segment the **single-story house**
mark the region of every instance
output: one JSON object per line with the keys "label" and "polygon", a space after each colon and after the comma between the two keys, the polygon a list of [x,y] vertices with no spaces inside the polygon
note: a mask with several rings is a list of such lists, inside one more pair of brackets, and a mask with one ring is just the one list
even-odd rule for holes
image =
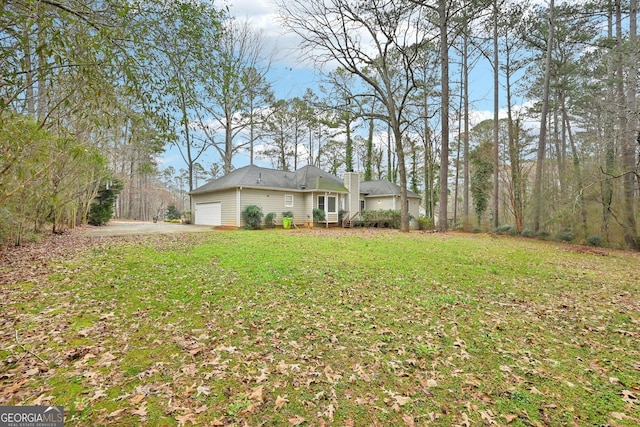
{"label": "single-story house", "polygon": [[[243,228],[244,222],[241,214],[245,207],[251,205],[259,206],[265,215],[271,212],[276,213],[276,224],[282,224],[282,212],[293,212],[294,222],[297,226],[308,226],[313,224],[313,208],[325,211],[326,225],[339,225],[339,217],[346,219],[352,218],[364,209],[377,210],[400,209],[400,186],[387,181],[360,182],[360,174],[352,172],[345,173],[343,180],[314,166],[307,165],[293,172],[277,170],[250,165],[235,170],[192,191],[193,219],[195,224]],[[414,218],[418,218],[419,212],[420,196],[408,190],[409,213]],[[414,219],[411,226],[416,227],[417,223]]]}

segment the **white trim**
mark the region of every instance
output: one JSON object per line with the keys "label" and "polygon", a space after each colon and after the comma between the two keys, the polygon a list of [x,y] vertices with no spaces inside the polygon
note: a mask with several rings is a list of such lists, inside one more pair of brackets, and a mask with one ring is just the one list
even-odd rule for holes
{"label": "white trim", "polygon": [[[284,197],[284,204],[285,208],[293,208],[294,206],[294,195],[292,194],[285,194]],[[287,199],[290,198],[290,202],[288,204]]]}
{"label": "white trim", "polygon": [[240,228],[241,226],[241,192],[242,188],[238,186],[236,193],[236,219],[237,227]]}

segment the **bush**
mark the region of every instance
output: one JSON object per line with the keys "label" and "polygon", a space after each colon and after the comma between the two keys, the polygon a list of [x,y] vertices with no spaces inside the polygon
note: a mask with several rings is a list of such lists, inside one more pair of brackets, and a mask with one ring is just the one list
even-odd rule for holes
{"label": "bush", "polygon": [[314,208],[313,211],[313,219],[314,223],[318,223],[324,221],[325,221],[326,218],[324,210],[318,209],[319,208]]}
{"label": "bush", "polygon": [[114,205],[119,193],[121,192],[124,187],[123,182],[118,179],[113,180],[101,185],[97,195],[91,205],[88,217],[89,224],[99,226],[106,224],[112,217],[114,212]]}
{"label": "bush", "polygon": [[507,234],[513,236],[517,235],[517,229],[514,227],[510,225],[503,225],[496,228],[495,232],[498,234]]}
{"label": "bush", "polygon": [[569,242],[573,241],[575,236],[574,235],[573,231],[570,229],[563,229],[563,230],[559,232],[557,236],[558,240],[565,242]]}
{"label": "bush", "polygon": [[269,212],[265,217],[265,224],[266,228],[274,228],[275,226],[276,213],[272,212]]}
{"label": "bush", "polygon": [[165,216],[166,219],[171,220],[179,219],[181,218],[181,214],[179,210],[173,205],[169,206],[168,207]]}
{"label": "bush", "polygon": [[549,234],[547,231],[541,230],[536,233],[535,232],[535,236],[539,238],[544,239],[546,240],[549,236]]}
{"label": "bush", "polygon": [[263,213],[261,208],[255,205],[248,205],[242,212],[242,216],[245,221],[245,229],[251,229],[255,230],[261,228]]}
{"label": "bush", "polygon": [[529,237],[529,238],[534,236],[534,235],[533,231],[529,228],[526,228],[522,231],[521,236],[524,237]]}
{"label": "bush", "polygon": [[293,218],[293,216],[294,216],[292,211],[287,211],[282,213],[283,218]]}
{"label": "bush", "polygon": [[433,218],[424,217],[420,217],[418,220],[418,225],[420,230],[432,230],[434,229],[434,225]]}
{"label": "bush", "polygon": [[600,247],[604,245],[604,240],[601,236],[597,235],[592,235],[587,238],[587,243],[592,246]]}
{"label": "bush", "polygon": [[399,229],[401,221],[401,212],[398,210],[363,210],[361,214],[362,222],[364,226],[368,227],[391,228]]}

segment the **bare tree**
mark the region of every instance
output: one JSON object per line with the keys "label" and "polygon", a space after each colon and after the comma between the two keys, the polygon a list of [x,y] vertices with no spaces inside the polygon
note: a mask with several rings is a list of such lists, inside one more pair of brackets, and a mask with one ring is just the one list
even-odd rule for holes
{"label": "bare tree", "polygon": [[404,142],[406,126],[405,112],[415,85],[412,70],[425,36],[422,31],[423,9],[413,4],[397,0],[374,0],[366,2],[348,0],[278,0],[281,18],[285,27],[295,33],[302,39],[301,48],[304,58],[313,60],[319,64],[336,63],[348,72],[359,77],[386,109],[386,114],[377,118],[389,123],[393,135],[398,163],[401,192],[401,231],[409,231],[407,196],[407,177],[404,154]]}
{"label": "bare tree", "polygon": [[[215,54],[215,60],[206,63],[206,72],[209,77],[204,96],[212,100],[206,109],[207,117],[200,117],[202,128],[208,141],[215,147],[223,161],[224,174],[231,172],[233,155],[248,145],[253,158],[253,145],[256,137],[254,133],[257,107],[266,107],[263,103],[272,101],[269,85],[266,79],[271,63],[271,55],[265,53],[265,44],[262,34],[253,30],[250,21],[240,22],[229,20],[223,32]],[[236,141],[239,134],[248,129],[250,133],[249,138],[241,142]],[[216,142],[216,135],[219,128],[224,132],[223,142]]]}

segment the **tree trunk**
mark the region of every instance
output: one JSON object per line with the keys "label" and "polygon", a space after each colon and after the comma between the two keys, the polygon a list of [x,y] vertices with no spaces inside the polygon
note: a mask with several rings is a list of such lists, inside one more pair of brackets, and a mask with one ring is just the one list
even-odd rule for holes
{"label": "tree trunk", "polygon": [[463,96],[464,104],[464,110],[463,157],[463,222],[465,226],[469,224],[470,206],[470,182],[469,159],[469,129],[470,125],[469,114],[469,77],[468,54],[468,48],[469,40],[467,32],[467,18],[465,12],[465,29],[463,43],[463,80],[464,92]]}
{"label": "tree trunk", "polygon": [[439,20],[440,40],[441,70],[441,125],[442,137],[440,165],[440,177],[439,218],[437,230],[441,232],[446,232],[448,224],[448,172],[449,142],[449,65],[448,42],[447,9],[447,0],[439,0],[438,7]]}
{"label": "tree trunk", "polygon": [[[630,109],[635,95],[637,69],[630,72],[627,91],[625,94],[624,79],[624,62],[623,47],[621,1],[616,0],[616,33],[618,49],[617,62],[617,86],[619,109],[619,134],[621,147],[623,167],[623,207],[624,213],[622,221],[625,242],[630,249],[638,251],[640,247],[635,216],[635,180],[636,166],[635,145],[636,130],[628,117],[635,114],[635,110]],[[630,33],[635,33],[636,29],[635,14],[637,10],[637,4],[634,0],[631,7]],[[628,53],[630,57],[630,69],[638,66],[633,61],[634,54],[630,53],[636,49],[636,45],[632,45]]]}
{"label": "tree trunk", "polygon": [[[603,180],[601,189],[603,201],[602,212],[602,221],[601,232],[604,237],[606,242],[610,244],[609,235],[609,226],[612,215],[613,191],[613,184],[611,176],[614,174],[615,160],[615,148],[614,133],[612,127],[612,121],[608,111],[606,111],[604,121],[604,131],[605,149],[604,170],[607,177]],[[610,41],[613,37],[613,5],[610,0],[608,4],[608,27],[607,34]],[[613,79],[607,79],[607,86],[606,105],[614,105],[614,92]],[[613,63],[610,55],[607,61],[607,67],[609,75],[613,73]]]}
{"label": "tree trunk", "polygon": [[580,160],[573,136],[569,119],[565,106],[565,100],[563,95],[561,104],[563,120],[565,124],[572,154],[573,164],[576,183],[576,188],[578,195],[578,202],[580,209],[581,217],[581,221],[580,223],[585,240],[588,236],[588,224],[582,176],[580,165]]}
{"label": "tree trunk", "polygon": [[551,70],[552,48],[554,39],[555,15],[555,7],[554,0],[550,0],[549,15],[549,30],[546,50],[542,109],[540,123],[540,133],[537,151],[536,168],[536,175],[534,185],[534,232],[538,233],[540,230],[542,207],[544,202],[544,198],[542,194],[542,183],[544,167],[546,147],[547,131],[547,117],[549,106],[549,98]]}
{"label": "tree trunk", "polygon": [[494,0],[493,47],[494,89],[494,112],[493,135],[493,166],[494,170],[493,183],[493,228],[496,229],[499,227],[499,175],[500,171],[499,144],[499,66],[498,43],[498,7],[497,0]]}

